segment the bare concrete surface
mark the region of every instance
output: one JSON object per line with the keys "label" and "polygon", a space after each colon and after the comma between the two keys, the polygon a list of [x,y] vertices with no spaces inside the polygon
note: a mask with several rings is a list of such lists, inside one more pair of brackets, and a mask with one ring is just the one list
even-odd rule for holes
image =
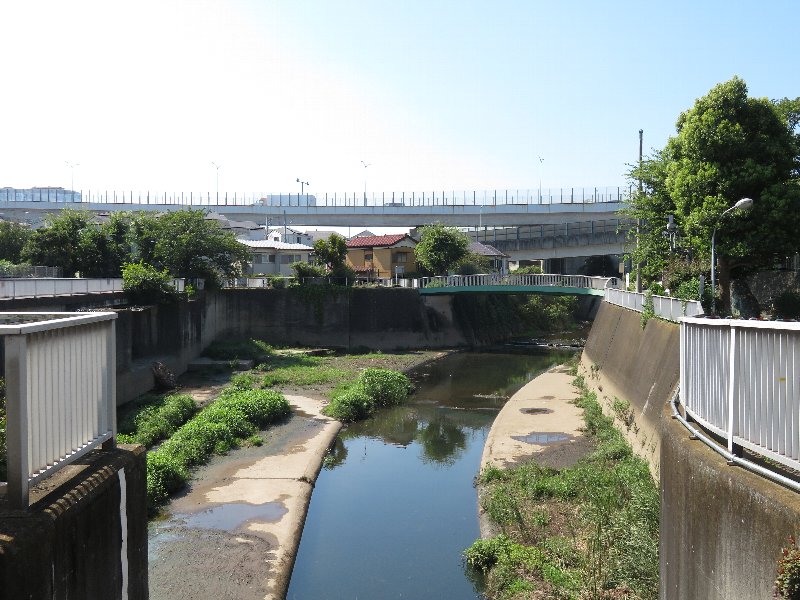
{"label": "bare concrete surface", "polygon": [[254,599],[281,600],[286,593],[314,483],[319,473],[325,453],[342,425],[321,414],[322,402],[302,396],[286,395],[294,414],[288,421],[269,430],[267,440],[263,447],[241,449],[232,455],[213,461],[199,472],[188,492],[171,503],[168,518],[151,524],[150,545],[150,600]]}
{"label": "bare concrete surface", "polygon": [[[539,465],[557,468],[570,466],[592,449],[591,441],[583,435],[583,410],[571,402],[579,395],[572,382],[574,378],[563,365],[551,369],[529,382],[508,400],[495,419],[486,440],[481,460],[482,467],[491,466],[506,469],[531,458]],[[498,532],[480,507],[482,490],[478,487],[480,529],[482,537],[491,537]]]}

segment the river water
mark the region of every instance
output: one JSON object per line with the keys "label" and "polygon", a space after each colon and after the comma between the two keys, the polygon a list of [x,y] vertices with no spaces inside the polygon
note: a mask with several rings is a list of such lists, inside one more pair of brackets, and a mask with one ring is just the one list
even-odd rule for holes
{"label": "river water", "polygon": [[462,566],[461,552],[478,537],[477,502],[473,479],[478,474],[484,442],[496,414],[510,396],[537,375],[572,356],[568,351],[527,351],[530,353],[457,353],[423,366],[410,374],[417,389],[405,406],[380,411],[374,418],[350,426],[341,433],[314,490],[287,596],[289,600],[339,599],[358,600],[481,598],[480,582],[472,581]]}

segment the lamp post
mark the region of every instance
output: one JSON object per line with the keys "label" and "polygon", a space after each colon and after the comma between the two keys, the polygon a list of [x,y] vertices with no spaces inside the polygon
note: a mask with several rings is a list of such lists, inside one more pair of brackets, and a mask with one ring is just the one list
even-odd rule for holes
{"label": "lamp post", "polygon": [[301,178],[297,178],[295,182],[300,183],[301,187],[301,196],[303,195],[304,191],[304,186],[308,186],[309,184],[309,182],[304,182],[299,179]]}
{"label": "lamp post", "polygon": [[366,162],[362,160],[361,163],[365,169],[364,182],[364,206],[367,206],[367,182],[366,171],[367,167],[371,166],[371,163],[366,163]]}
{"label": "lamp post", "polygon": [[749,198],[742,198],[731,207],[724,211],[720,216],[713,230],[711,242],[711,280],[712,302],[712,315],[716,315],[716,261],[715,238],[718,226],[725,215],[735,210],[742,210],[750,208],[753,204],[753,200]]}
{"label": "lamp post", "polygon": [[78,163],[73,163],[69,161],[65,161],[65,163],[71,170],[71,180],[70,191],[72,195],[72,199],[74,202],[74,168],[81,165]]}
{"label": "lamp post", "polygon": [[211,164],[216,170],[216,194],[217,204],[219,201],[219,170],[221,166],[212,161]]}
{"label": "lamp post", "polygon": [[541,204],[542,200],[542,172],[544,159],[540,156],[538,157],[539,163],[539,182],[538,199],[538,203]]}

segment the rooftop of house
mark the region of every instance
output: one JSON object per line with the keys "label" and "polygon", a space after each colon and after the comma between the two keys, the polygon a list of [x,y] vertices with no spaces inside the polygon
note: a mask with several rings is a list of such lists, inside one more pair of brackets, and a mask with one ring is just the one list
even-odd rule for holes
{"label": "rooftop of house", "polygon": [[507,257],[509,256],[490,245],[475,241],[470,243],[468,248],[470,252],[483,256],[492,257]]}
{"label": "rooftop of house", "polygon": [[390,247],[407,238],[417,244],[408,234],[389,234],[387,235],[375,236],[357,237],[347,240],[347,248],[353,248]]}
{"label": "rooftop of house", "polygon": [[289,243],[271,240],[252,240],[240,239],[239,242],[252,249],[263,249],[286,250],[300,250],[309,252],[313,250],[311,246],[303,244]]}

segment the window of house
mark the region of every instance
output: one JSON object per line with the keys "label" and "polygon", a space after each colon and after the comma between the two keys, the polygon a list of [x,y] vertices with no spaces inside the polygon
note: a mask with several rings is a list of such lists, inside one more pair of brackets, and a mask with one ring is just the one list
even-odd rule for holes
{"label": "window of house", "polygon": [[300,236],[297,236],[296,239],[296,243],[301,243],[301,239]]}
{"label": "window of house", "polygon": [[263,262],[263,254],[254,254],[253,257],[253,263],[256,264],[262,264]]}
{"label": "window of house", "polygon": [[367,261],[372,261],[373,259],[373,253],[371,252],[364,254],[364,260]]}
{"label": "window of house", "polygon": [[268,260],[269,263],[275,263],[276,261],[276,256],[274,255],[269,255]]}
{"label": "window of house", "polygon": [[404,252],[397,252],[392,254],[392,262],[397,263],[406,263],[407,259],[408,253]]}

